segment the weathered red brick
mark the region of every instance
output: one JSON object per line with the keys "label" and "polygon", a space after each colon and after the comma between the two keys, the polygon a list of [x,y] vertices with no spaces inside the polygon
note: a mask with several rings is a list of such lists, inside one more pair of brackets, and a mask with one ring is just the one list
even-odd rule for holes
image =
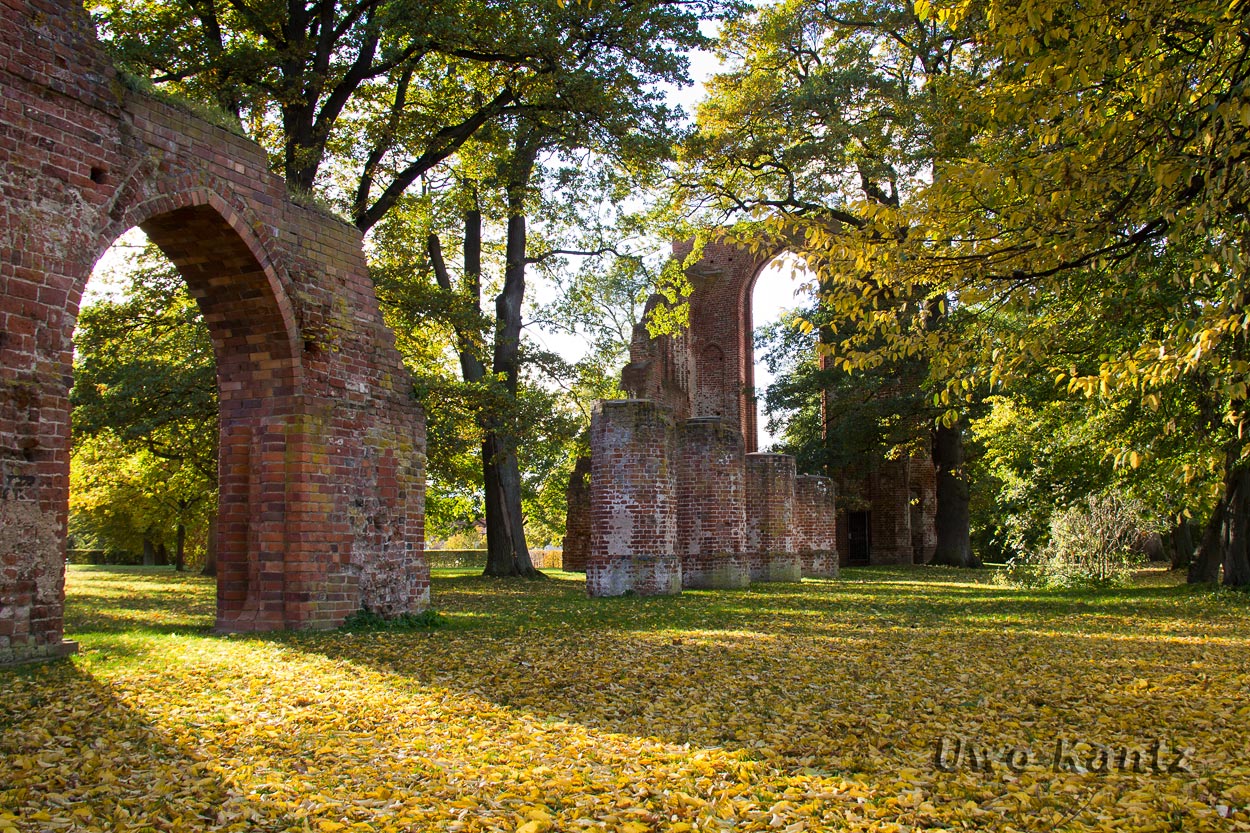
{"label": "weathered red brick", "polygon": [[[428,571],[422,541],[425,424],[380,313],[355,228],[290,203],[259,146],[164,103],[113,89],[114,71],[99,47],[82,5],[41,3],[36,17],[30,0],[17,0],[0,33],[0,103],[5,141],[0,143],[0,237],[6,241],[0,271],[0,557],[15,564],[0,574],[0,589],[14,634],[32,632],[35,645],[60,644],[69,451],[67,382],[77,304],[97,257],[123,232],[138,224],[178,267],[198,301],[217,347],[222,419],[218,623],[223,631],[335,625],[360,606],[388,614],[418,610],[428,603]],[[337,350],[311,354],[303,347],[332,331]]]}
{"label": "weathered red brick", "polygon": [[[754,452],[757,441],[757,407],[753,392],[752,289],[761,272],[779,251],[754,252],[718,240],[706,244],[698,261],[686,269],[693,291],[689,299],[690,328],[677,335],[652,338],[644,324],[636,327],[630,349],[631,361],[622,372],[622,386],[634,398],[648,399],[669,410],[674,420],[715,419],[740,434],[744,451]],[[872,563],[903,563],[927,559],[936,544],[933,532],[934,486],[931,460],[922,452],[910,460],[868,460],[854,470],[836,472],[835,483],[839,494],[846,496],[835,524],[833,506],[821,504],[819,519],[806,517],[807,508],[794,508],[797,525],[812,524],[812,535],[828,538],[828,529],[835,529],[828,546],[806,546],[806,569],[813,575],[830,575],[837,571],[836,555],[847,558],[851,548],[846,545],[847,511],[860,513],[870,532],[865,543]],[[701,527],[724,515],[727,497],[712,494],[713,487],[699,485],[700,479],[715,477],[711,457],[700,459],[693,449],[678,451],[682,464],[689,472],[685,489],[706,492],[677,500],[683,520],[678,526],[701,537]],[[687,583],[703,581],[698,576],[711,565],[712,551],[721,545],[706,542],[688,547],[682,553]],[[590,511],[570,495],[567,548],[577,552],[588,544],[591,532],[584,530],[577,513]],[[759,510],[746,504],[746,525],[762,523]],[[673,256],[684,259],[691,251],[691,243],[676,243]],[[756,551],[755,575],[770,573]],[[648,301],[648,313],[664,300],[657,296]],[[787,550],[786,560],[786,576],[794,570]],[[592,445],[592,461],[602,452]]]}

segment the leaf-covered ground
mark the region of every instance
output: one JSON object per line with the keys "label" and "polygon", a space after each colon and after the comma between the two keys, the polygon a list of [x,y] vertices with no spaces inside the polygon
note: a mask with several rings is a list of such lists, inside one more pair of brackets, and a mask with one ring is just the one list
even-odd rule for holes
{"label": "leaf-covered ground", "polygon": [[848,570],[842,580],[685,594],[679,598],[588,600],[577,576],[557,573],[547,582],[514,584],[452,574],[435,577],[433,598],[448,624],[430,632],[284,634],[245,638],[212,636],[213,588],[208,580],[143,570],[70,568],[66,628],[83,649],[72,661],[0,672],[0,830],[474,831],[827,830],[1250,830],[1250,599],[1181,587],[1158,573],[1134,589],[1092,593],[1019,591],[992,586],[987,577],[933,568]]}

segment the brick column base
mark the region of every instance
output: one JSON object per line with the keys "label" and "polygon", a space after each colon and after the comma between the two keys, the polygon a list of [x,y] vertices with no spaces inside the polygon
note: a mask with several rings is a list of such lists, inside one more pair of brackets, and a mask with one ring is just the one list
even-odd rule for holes
{"label": "brick column base", "polygon": [[682,579],[684,588],[697,589],[741,589],[749,586],[751,579],[751,572],[746,554],[721,552],[721,553],[702,554],[696,557],[687,556],[683,561]]}
{"label": "brick column base", "polygon": [[655,402],[634,399],[602,401],[596,404],[591,425],[590,522],[590,547],[586,565],[588,594],[593,597],[622,595],[631,591],[639,595],[678,594],[682,587],[682,562],[676,550],[676,480],[674,472],[675,435],[671,412]]}
{"label": "brick column base", "polygon": [[604,557],[593,557],[587,562],[586,569],[588,594],[593,597],[621,596],[631,593],[642,596],[679,594],[682,589],[682,570],[680,560],[674,555],[651,556],[647,555],[611,555]]}
{"label": "brick column base", "polygon": [[751,581],[766,582],[800,582],[802,577],[802,566],[799,554],[794,552],[776,551],[767,551],[753,554],[751,558]]}
{"label": "brick column base", "polygon": [[821,578],[837,578],[840,572],[839,559],[836,550],[806,551],[802,556],[802,577]]}
{"label": "brick column base", "polygon": [[10,647],[0,649],[0,667],[11,667],[29,663],[49,661],[66,657],[78,653],[78,642],[64,640],[58,643],[23,645],[17,651]]}

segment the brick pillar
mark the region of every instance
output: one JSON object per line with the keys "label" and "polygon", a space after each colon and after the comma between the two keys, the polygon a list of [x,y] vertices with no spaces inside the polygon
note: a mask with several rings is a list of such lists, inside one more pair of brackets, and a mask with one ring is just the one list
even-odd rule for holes
{"label": "brick pillar", "polygon": [[747,511],[746,544],[752,581],[800,581],[802,573],[799,556],[795,548],[794,516],[796,467],[795,458],[789,455],[764,453],[746,454]]}
{"label": "brick pillar", "polygon": [[795,497],[796,527],[799,537],[798,547],[804,577],[833,578],[839,575],[839,563],[836,540],[835,484],[830,478],[808,475],[795,478]]}
{"label": "brick pillar", "polygon": [[641,595],[675,594],[681,591],[681,563],[676,554],[675,433],[670,411],[649,400],[610,400],[597,403],[592,417],[591,434],[592,465],[590,487],[590,553],[586,564],[588,593],[591,597],[620,595],[631,591]]}
{"label": "brick pillar", "polygon": [[562,570],[585,572],[590,542],[590,489],[591,457],[579,457],[576,461],[566,492],[566,532],[562,544]]}
{"label": "brick pillar", "polygon": [[677,492],[677,552],[681,560],[683,588],[744,588],[750,583],[750,570],[744,553],[746,485],[745,462],[742,435],[736,426],[727,424],[719,416],[690,419],[681,425],[678,433]]}
{"label": "brick pillar", "polygon": [[936,552],[937,538],[935,522],[936,508],[936,473],[931,454],[927,452],[912,456],[909,460],[911,527],[914,563],[927,564]]}
{"label": "brick pillar", "polygon": [[127,229],[138,225],[178,269],[204,316],[216,354],[221,416],[217,626],[221,630],[265,630],[283,627],[333,627],[361,607],[387,615],[419,610],[428,602],[428,568],[423,554],[425,437],[423,417],[381,314],[356,228],[291,203],[259,146],[157,99],[120,88],[82,3],[2,1],[0,36],[0,427],[0,664],[60,655],[74,646],[63,641],[63,580],[69,485],[71,337],[83,289],[98,256]]}
{"label": "brick pillar", "polygon": [[913,550],[911,520],[911,491],[909,481],[909,464],[907,459],[882,460],[870,479],[871,519],[871,542],[870,563],[874,565],[896,565],[913,563]]}

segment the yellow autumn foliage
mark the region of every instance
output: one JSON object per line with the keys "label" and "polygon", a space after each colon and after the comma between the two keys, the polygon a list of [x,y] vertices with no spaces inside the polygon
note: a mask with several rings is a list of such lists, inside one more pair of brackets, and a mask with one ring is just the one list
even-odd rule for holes
{"label": "yellow autumn foliage", "polygon": [[[1138,589],[1080,594],[1010,590],[949,569],[850,570],[846,579],[649,599],[588,600],[574,576],[520,587],[473,577],[435,578],[434,595],[448,626],[426,633],[296,633],[243,638],[210,636],[212,586],[206,581],[138,571],[70,569],[68,621],[83,650],[71,662],[0,672],[0,830],[321,831],[688,831],[1155,830],[1250,830],[1250,607],[1244,597],[1178,587],[1159,577]],[[1085,761],[1096,745],[1146,750],[1159,739],[1171,750],[1193,747],[1188,772],[1123,772],[1055,771],[1050,756],[1059,741]],[[987,771],[934,765],[943,738],[996,750],[1030,750],[1034,760],[1017,772],[995,759]]]}

